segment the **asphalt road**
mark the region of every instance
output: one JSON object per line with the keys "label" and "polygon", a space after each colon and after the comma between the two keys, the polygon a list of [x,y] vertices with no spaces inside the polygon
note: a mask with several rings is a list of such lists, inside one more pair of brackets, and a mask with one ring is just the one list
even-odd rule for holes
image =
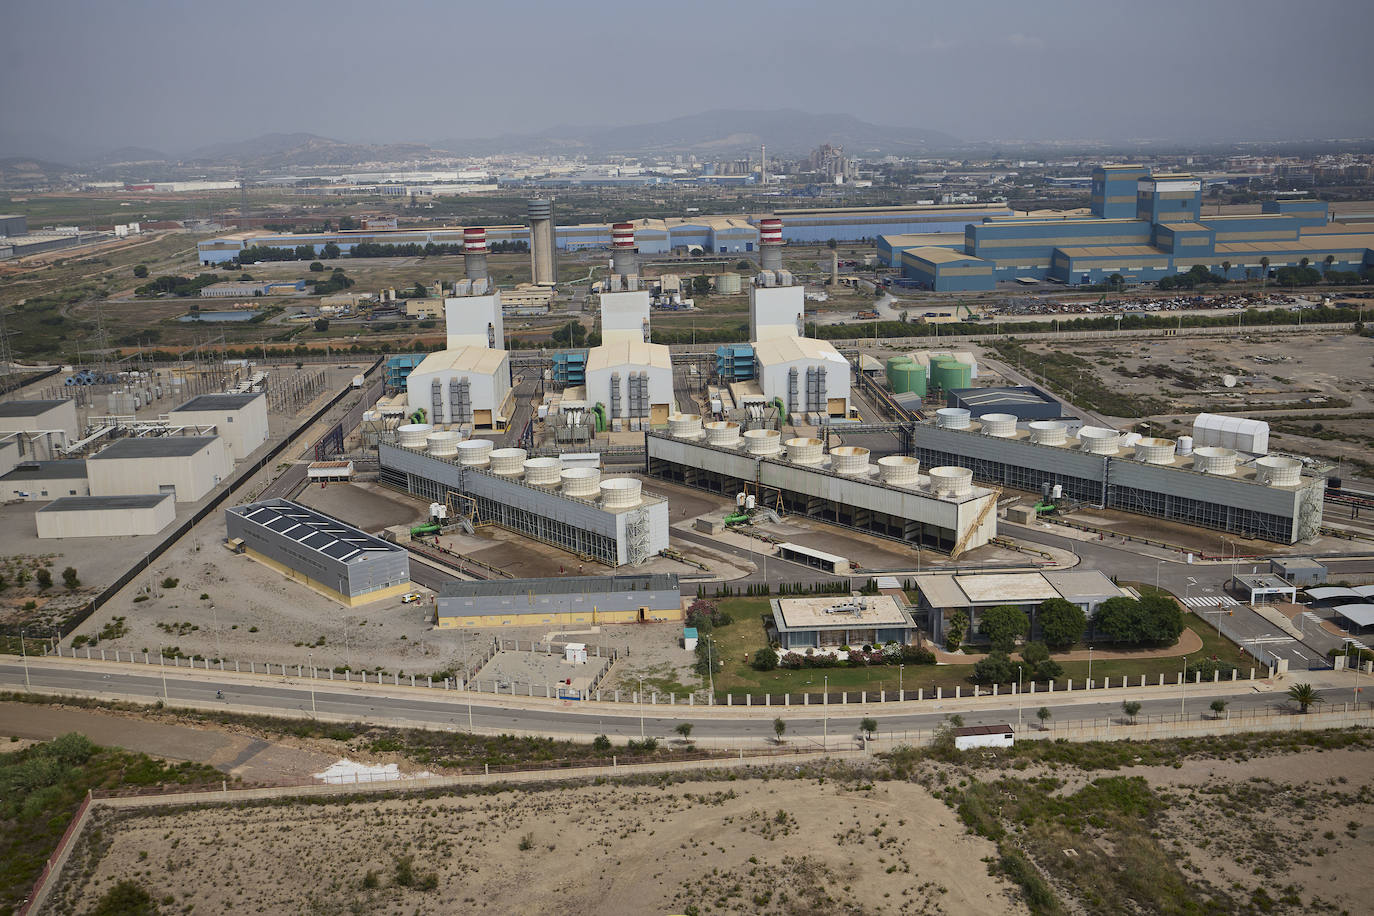
{"label": "asphalt road", "polygon": [[[490,732],[515,731],[588,738],[601,734],[634,738],[641,734],[640,707],[627,703],[610,710],[605,704],[552,706],[493,702],[490,696],[457,692],[427,696],[387,696],[377,688],[343,687],[336,682],[314,690],[314,712],[382,724],[399,719],[432,727]],[[957,710],[967,725],[1017,722],[1016,702],[992,708],[969,708],[970,701],[947,701],[908,703],[902,711],[851,710],[834,702],[825,716],[818,705],[773,711],[716,708],[704,716],[701,710],[678,705],[673,715],[664,715],[662,706],[643,705],[642,734],[669,738],[678,723],[693,722],[693,737],[738,741],[767,740],[773,735],[773,716],[784,718],[789,736],[808,737],[857,735],[859,719],[863,714],[878,719],[880,733],[932,729]],[[312,711],[312,696],[307,682],[261,678],[256,682],[215,672],[175,673],[163,679],[160,674],[29,663],[29,676],[34,689],[61,688],[95,696],[114,694],[153,702],[160,698],[234,709]],[[1189,685],[1185,690],[1168,690],[1166,697],[1142,701],[1141,716],[1177,715],[1182,698],[1190,715],[1205,716],[1212,696],[1227,695],[1232,710],[1284,707],[1282,692],[1232,692],[1238,685]],[[1121,701],[1139,697],[1129,689],[1112,689],[1102,702],[1066,702],[1067,694],[1027,696],[1022,714],[1028,723],[1042,704],[1054,711],[1054,722],[1121,716]],[[23,690],[26,676],[21,664],[0,663],[0,685]],[[1349,692],[1343,689],[1323,692],[1335,703]]]}

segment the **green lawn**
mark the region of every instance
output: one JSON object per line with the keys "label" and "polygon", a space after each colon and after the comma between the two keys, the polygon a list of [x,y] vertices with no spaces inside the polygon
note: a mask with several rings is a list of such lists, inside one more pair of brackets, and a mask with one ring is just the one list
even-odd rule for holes
{"label": "green lawn", "polygon": [[[767,598],[737,598],[721,600],[718,605],[735,619],[731,625],[712,632],[718,664],[714,684],[718,695],[821,693],[826,678],[831,692],[898,690],[899,670],[896,666],[758,671],[749,667],[748,658],[767,643],[761,618],[771,609]],[[1135,682],[1144,674],[1148,684],[1157,683],[1159,673],[1165,673],[1166,683],[1175,681],[1182,664],[1182,653],[1135,659],[1093,659],[1092,668],[1093,679],[1129,677]],[[971,665],[907,665],[900,675],[905,690],[924,689],[929,697],[938,687],[951,694],[958,685],[967,694],[972,693]],[[1185,615],[1186,626],[1202,637],[1203,651],[1189,655],[1190,662],[1211,657],[1240,669],[1242,678],[1247,676],[1250,667],[1259,665],[1199,617]],[[1061,689],[1068,678],[1080,687],[1087,677],[1088,661],[1063,661],[1064,674],[1056,686]]]}

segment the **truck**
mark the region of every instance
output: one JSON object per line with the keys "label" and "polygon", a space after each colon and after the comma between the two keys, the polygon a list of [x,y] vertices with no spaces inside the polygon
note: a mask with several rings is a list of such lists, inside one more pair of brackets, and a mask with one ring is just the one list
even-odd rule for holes
{"label": "truck", "polygon": [[858,312],[856,318],[864,320],[876,319],[879,317],[879,313],[875,310],[862,310]]}
{"label": "truck", "polygon": [[352,388],[357,389],[364,387],[365,383],[365,376],[362,374],[356,374],[352,380]]}

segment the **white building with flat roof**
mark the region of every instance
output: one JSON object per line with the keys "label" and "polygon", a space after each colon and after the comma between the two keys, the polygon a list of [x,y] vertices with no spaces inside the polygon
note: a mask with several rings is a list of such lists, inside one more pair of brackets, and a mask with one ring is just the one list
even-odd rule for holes
{"label": "white building with flat roof", "polygon": [[792,336],[777,336],[754,342],[754,352],[759,383],[767,400],[780,399],[789,415],[817,412],[832,417],[848,417],[851,382],[851,368],[848,362],[829,342],[811,338]]}
{"label": "white building with flat roof", "polygon": [[264,392],[243,393],[215,393],[199,395],[168,412],[170,425],[207,427],[213,425],[218,436],[224,440],[233,461],[241,461],[266,442],[269,434],[267,396]]}
{"label": "white building with flat roof", "polygon": [[838,596],[771,600],[779,642],[784,651],[803,651],[810,649],[837,651],[842,647],[882,646],[890,642],[904,645],[917,640],[916,623],[894,597],[887,595],[854,597]]}
{"label": "white building with flat roof", "polygon": [[411,410],[426,409],[426,421],[437,426],[470,426],[474,428],[500,428],[507,419],[503,412],[511,391],[509,355],[505,350],[469,345],[430,353],[407,376],[407,402]]}
{"label": "white building with flat roof", "polygon": [[117,441],[86,461],[91,496],[132,496],[172,492],[177,502],[196,502],[233,473],[233,460],[222,438],[215,436],[167,436],[151,438],[126,438]]}
{"label": "white building with flat roof", "polygon": [[585,370],[587,401],[605,404],[607,416],[616,419],[639,419],[655,426],[666,424],[670,414],[674,412],[674,398],[670,352],[666,345],[649,343],[626,336],[593,348],[589,352]]}

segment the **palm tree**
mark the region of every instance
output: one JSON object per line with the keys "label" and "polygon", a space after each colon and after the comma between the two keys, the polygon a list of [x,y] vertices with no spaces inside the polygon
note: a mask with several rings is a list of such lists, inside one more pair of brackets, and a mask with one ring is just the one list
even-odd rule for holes
{"label": "palm tree", "polygon": [[1225,279],[1229,280],[1229,271],[1231,268],[1231,264],[1228,259],[1227,261],[1223,261],[1221,265],[1223,269],[1223,275]]}
{"label": "palm tree", "polygon": [[1300,259],[1300,267],[1305,268],[1309,266],[1310,262],[1310,258],[1305,256]]}
{"label": "palm tree", "polygon": [[1262,272],[1261,276],[1262,280],[1262,292],[1267,281],[1267,277],[1270,260],[1268,256],[1261,256],[1260,263],[1262,268]]}
{"label": "palm tree", "polygon": [[1295,684],[1288,690],[1288,697],[1299,704],[1301,713],[1307,714],[1309,706],[1326,702],[1325,698],[1319,695],[1311,684]]}
{"label": "palm tree", "polygon": [[1324,263],[1326,271],[1330,271],[1335,261],[1335,256],[1332,254],[1328,254],[1324,259]]}

